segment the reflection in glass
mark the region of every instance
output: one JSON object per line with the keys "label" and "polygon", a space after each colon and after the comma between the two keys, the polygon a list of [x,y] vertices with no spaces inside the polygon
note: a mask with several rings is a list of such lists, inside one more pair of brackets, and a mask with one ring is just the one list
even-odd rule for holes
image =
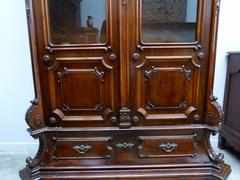
{"label": "reflection in glass", "polygon": [[141,38],[143,43],[160,43],[183,42],[194,42],[196,39],[196,30],[197,12],[197,8],[198,0],[142,0],[142,7]]}
{"label": "reflection in glass", "polygon": [[51,43],[56,44],[97,44],[106,42],[106,4],[105,0],[48,0],[48,9],[50,29],[50,39]]}

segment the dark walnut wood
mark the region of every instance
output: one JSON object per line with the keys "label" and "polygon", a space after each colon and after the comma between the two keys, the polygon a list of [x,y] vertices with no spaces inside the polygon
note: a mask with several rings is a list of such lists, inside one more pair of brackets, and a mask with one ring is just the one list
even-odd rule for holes
{"label": "dark walnut wood", "polygon": [[[39,140],[39,150],[36,156],[26,158],[27,166],[19,172],[22,179],[99,179],[104,180],[109,179],[144,179],[148,180],[183,179],[225,179],[230,172],[230,167],[224,163],[222,154],[215,154],[210,143],[210,135],[219,131],[222,118],[221,108],[212,94],[216,47],[216,39],[219,5],[219,0],[198,0],[198,8],[196,22],[185,22],[186,16],[186,1],[168,1],[165,8],[169,15],[163,14],[162,10],[158,12],[154,6],[149,7],[154,9],[153,14],[145,7],[148,14],[144,20],[144,26],[141,25],[141,8],[148,5],[147,0],[102,0],[107,15],[98,24],[95,16],[93,26],[88,20],[88,25],[83,25],[85,15],[79,12],[85,7],[87,1],[63,0],[26,0],[32,58],[32,62],[36,96],[26,115],[26,120],[30,128],[28,130],[31,136]],[[165,19],[164,24],[159,24],[155,15]],[[167,35],[172,34],[169,42],[165,42],[170,38],[162,34],[170,28]],[[174,3],[175,11],[171,11],[169,4]],[[161,34],[161,38],[152,38],[154,34]],[[191,39],[186,36],[186,32],[191,32]],[[158,5],[157,1],[150,0],[152,4]],[[173,17],[180,13],[181,19]],[[99,4],[97,10],[102,11]],[[82,11],[88,12],[89,7]],[[185,4],[182,8],[179,3]],[[168,20],[171,24],[167,25]]]}
{"label": "dark walnut wood", "polygon": [[226,80],[225,92],[224,105],[224,111],[225,113],[223,122],[223,126],[220,132],[219,137],[219,148],[223,149],[229,146],[234,148],[236,151],[240,152],[240,123],[239,119],[240,117],[240,113],[238,108],[240,104],[239,89],[240,91],[240,52],[230,52],[228,55],[228,64]]}

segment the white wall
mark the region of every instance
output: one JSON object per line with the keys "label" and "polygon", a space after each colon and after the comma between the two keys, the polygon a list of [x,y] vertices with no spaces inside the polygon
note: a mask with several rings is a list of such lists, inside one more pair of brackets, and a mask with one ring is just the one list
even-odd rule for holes
{"label": "white wall", "polygon": [[0,60],[1,64],[0,77],[0,143],[30,143],[35,142],[29,135],[26,131],[27,126],[24,119],[25,113],[30,104],[29,101],[34,98],[34,94],[33,87],[31,66],[29,50],[29,44],[28,40],[26,19],[25,12],[25,7],[24,0],[7,0],[1,1],[0,8]]}
{"label": "white wall", "polygon": [[240,1],[238,0],[222,0],[221,3],[220,17],[219,26],[218,36],[217,55],[217,59],[215,73],[214,94],[215,96],[219,97],[219,103],[222,105],[224,97],[225,82],[226,70],[227,61],[226,54],[229,51],[240,51],[240,23],[239,19],[240,15]]}
{"label": "white wall", "polygon": [[[24,0],[13,0],[7,1],[1,1],[0,10],[0,60],[1,64],[0,77],[0,143],[30,143],[35,142],[28,134],[25,130],[27,126],[24,120],[24,116],[26,111],[29,106],[29,101],[34,98],[31,67],[27,31]],[[226,60],[225,55],[227,51],[240,50],[239,41],[240,43],[240,24],[238,21],[238,17],[240,17],[240,13],[239,8],[240,4],[240,0],[223,0],[221,7],[218,44],[217,59],[214,92],[219,98],[221,104],[223,98],[226,68]]]}

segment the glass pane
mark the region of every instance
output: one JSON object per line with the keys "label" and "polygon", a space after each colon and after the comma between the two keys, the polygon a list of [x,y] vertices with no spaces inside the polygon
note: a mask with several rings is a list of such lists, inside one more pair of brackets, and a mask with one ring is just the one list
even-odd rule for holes
{"label": "glass pane", "polygon": [[198,0],[142,0],[142,10],[141,35],[143,43],[160,43],[183,42],[194,42],[196,39],[196,30],[197,12],[197,8]]}
{"label": "glass pane", "polygon": [[106,42],[106,4],[105,0],[48,0],[48,6],[50,25],[50,37],[51,43],[56,44],[97,44]]}

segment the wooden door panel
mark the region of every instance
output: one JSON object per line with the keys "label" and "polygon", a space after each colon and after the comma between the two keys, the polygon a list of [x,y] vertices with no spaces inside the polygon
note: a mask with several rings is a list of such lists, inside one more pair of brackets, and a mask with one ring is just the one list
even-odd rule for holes
{"label": "wooden door panel", "polygon": [[[111,126],[110,119],[118,114],[120,102],[119,97],[120,89],[119,84],[119,26],[118,21],[119,17],[118,0],[84,1],[68,1],[42,0],[40,12],[41,11],[43,19],[38,19],[38,23],[44,25],[39,30],[43,39],[41,47],[47,47],[41,51],[43,58],[39,59],[41,64],[43,64],[45,73],[43,75],[45,80],[42,84],[48,92],[44,92],[46,97],[43,102],[47,108],[45,113],[48,126],[86,126],[90,127],[99,126]],[[88,17],[93,18],[93,22],[86,22]],[[94,12],[97,3],[99,12]],[[66,17],[59,17],[59,14],[67,14]]]}
{"label": "wooden door panel", "polygon": [[[206,67],[208,58],[205,53],[208,49],[209,27],[205,26],[204,21],[208,22],[209,18],[208,14],[203,12],[204,5],[203,0],[197,0],[193,2],[194,6],[192,10],[194,15],[190,21],[187,18],[186,6],[190,6],[187,1],[167,1],[145,0],[138,0],[136,1],[131,1],[130,6],[136,10],[131,13],[129,18],[131,23],[130,28],[134,33],[130,33],[130,38],[131,48],[130,52],[131,66],[131,80],[133,83],[130,88],[131,105],[135,111],[136,115],[140,118],[139,125],[152,125],[192,123],[198,123],[203,120],[204,112],[203,106],[204,102],[202,98],[205,94],[204,90],[206,81],[205,76],[206,71],[204,67]],[[179,6],[182,2],[185,6]],[[175,3],[178,8],[174,9]],[[169,4],[173,5],[170,8]]]}

